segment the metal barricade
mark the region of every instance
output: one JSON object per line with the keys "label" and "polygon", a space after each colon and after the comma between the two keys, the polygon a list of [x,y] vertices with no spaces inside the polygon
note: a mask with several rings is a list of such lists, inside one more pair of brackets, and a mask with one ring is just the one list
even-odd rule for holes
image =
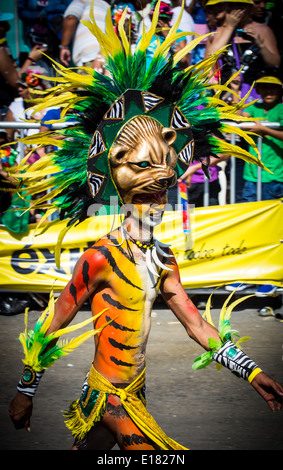
{"label": "metal barricade", "polygon": [[[230,178],[229,199],[229,203],[232,204],[236,203],[236,157],[230,156]],[[262,197],[261,174],[262,171],[260,167],[258,167],[257,188],[257,201],[261,201]],[[209,206],[209,180],[205,179],[204,188],[204,207]],[[281,128],[280,123],[276,122],[260,121],[263,126],[278,130]],[[252,126],[252,122],[244,122],[240,123],[233,123],[233,126],[244,129]],[[262,137],[258,135],[257,138],[257,146],[260,157],[262,154]],[[233,146],[236,142],[236,134],[231,134],[231,138],[230,142]]]}
{"label": "metal barricade", "polygon": [[[9,129],[15,129],[15,131],[18,131],[20,135],[19,138],[20,139],[24,138],[26,134],[25,135],[25,130],[33,130],[31,129],[37,130],[37,128],[39,131],[42,125],[39,121],[39,123],[13,122],[8,122],[2,121],[0,125],[0,126],[2,130]],[[68,125],[67,123],[63,123],[59,124],[60,123],[56,124],[52,124],[51,129],[54,130],[59,130],[69,126]],[[25,153],[25,145],[21,142],[19,141],[18,143],[20,151],[20,155],[19,159],[21,160],[24,157]],[[74,122],[72,122],[73,126]]]}

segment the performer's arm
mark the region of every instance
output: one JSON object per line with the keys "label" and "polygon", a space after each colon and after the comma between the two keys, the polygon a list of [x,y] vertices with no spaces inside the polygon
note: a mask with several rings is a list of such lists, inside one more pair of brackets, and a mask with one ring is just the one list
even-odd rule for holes
{"label": "performer's arm", "polygon": [[188,296],[182,285],[178,267],[175,260],[169,267],[174,271],[168,271],[163,279],[160,289],[162,295],[168,306],[172,311],[184,327],[188,335],[202,346],[205,350],[209,350],[208,338],[212,337],[219,341],[218,330],[204,320],[196,307]]}
{"label": "performer's arm", "polygon": [[[189,298],[181,283],[179,272],[176,261],[173,261],[170,267],[174,270],[168,272],[164,277],[160,289],[163,296],[168,306],[173,312],[185,328],[189,336],[201,345],[205,350],[209,351],[209,339],[212,338],[219,342],[220,339],[218,330],[206,321],[201,315],[193,303]],[[233,371],[239,372],[242,377],[248,379],[252,386],[267,403],[272,411],[281,409],[283,400],[283,386],[264,373],[255,363],[230,341],[226,341],[223,345],[224,354],[220,349],[217,353],[213,354],[213,359]],[[228,353],[232,351],[235,356],[231,359],[224,356],[226,350]],[[236,362],[238,357],[240,357],[240,361]]]}
{"label": "performer's arm", "polygon": [[48,334],[66,326],[70,323],[83,305],[94,292],[100,283],[107,281],[107,274],[109,270],[109,266],[104,256],[98,250],[88,249],[81,257],[78,261],[74,269],[72,277],[62,292],[55,305],[55,312],[53,320],[47,332]]}
{"label": "performer's arm", "polygon": [[[86,300],[90,297],[97,288],[101,282],[107,281],[108,265],[106,259],[102,254],[95,250],[89,249],[81,256],[74,269],[72,277],[60,295],[55,305],[55,311],[54,316],[46,335],[56,331],[67,326],[73,319]],[[34,378],[30,383],[24,381],[24,373],[18,385],[18,392],[10,404],[9,411],[12,420],[16,429],[24,428],[30,431],[30,418],[32,414],[32,408],[33,406],[32,399],[35,393],[41,377],[43,375],[43,371],[36,372],[31,369],[24,372],[31,373]],[[54,346],[54,342],[48,345],[48,348]]]}

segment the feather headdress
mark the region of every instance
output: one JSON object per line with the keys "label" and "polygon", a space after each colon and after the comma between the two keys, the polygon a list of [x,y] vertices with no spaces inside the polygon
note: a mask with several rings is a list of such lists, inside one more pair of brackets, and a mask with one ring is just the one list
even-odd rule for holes
{"label": "feather headdress", "polygon": [[[43,157],[31,166],[26,164],[27,156],[15,170],[25,190],[33,196],[48,190],[48,193],[36,199],[34,207],[47,209],[44,220],[53,212],[60,209],[60,219],[69,219],[67,226],[59,237],[60,241],[71,226],[84,220],[88,215],[88,208],[94,203],[109,204],[110,197],[118,194],[111,175],[108,157],[109,149],[125,124],[135,116],[144,115],[153,117],[165,127],[175,128],[177,139],[173,145],[178,156],[178,162],[175,170],[178,177],[183,174],[193,158],[199,160],[206,159],[211,155],[227,154],[236,156],[265,168],[260,160],[244,150],[225,141],[221,132],[239,134],[255,147],[250,134],[222,121],[240,121],[241,117],[236,113],[247,106],[244,99],[232,107],[221,100],[221,93],[227,90],[228,85],[211,85],[210,80],[212,71],[222,50],[202,61],[183,70],[178,67],[180,60],[208,35],[196,37],[184,49],[173,55],[169,54],[172,44],[185,34],[177,32],[183,11],[163,42],[159,42],[149,67],[145,64],[147,49],[157,29],[160,0],[154,12],[150,29],[143,32],[134,52],[123,27],[126,14],[126,9],[118,25],[119,37],[115,34],[109,9],[106,19],[106,33],[102,32],[97,26],[91,9],[90,20],[83,22],[98,39],[110,76],[103,75],[90,68],[84,68],[83,73],[78,73],[77,68],[67,68],[52,60],[57,76],[55,85],[45,93],[37,92],[39,97],[34,108],[35,112],[53,106],[62,108],[61,122],[66,122],[71,117],[76,121],[60,131],[52,130],[21,139],[24,143],[41,146],[54,145],[57,150]],[[211,88],[218,91],[212,95]]]}

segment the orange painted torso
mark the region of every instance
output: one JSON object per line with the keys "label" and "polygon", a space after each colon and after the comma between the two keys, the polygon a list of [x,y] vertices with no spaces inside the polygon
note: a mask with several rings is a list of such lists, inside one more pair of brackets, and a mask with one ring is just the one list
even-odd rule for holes
{"label": "orange painted torso", "polygon": [[[146,345],[151,325],[151,309],[159,288],[159,284],[162,277],[154,276],[147,267],[144,253],[132,243],[124,241],[121,246],[115,246],[111,240],[104,238],[96,243],[90,250],[98,250],[106,257],[109,267],[106,281],[99,286],[92,296],[91,303],[93,316],[106,308],[109,309],[95,322],[95,328],[112,319],[112,323],[105,327],[100,334],[95,337],[96,346],[94,362],[94,367],[113,383],[131,383],[141,372],[145,366]],[[160,273],[161,269],[156,267],[156,271]],[[131,256],[131,250],[134,255],[134,260]]]}

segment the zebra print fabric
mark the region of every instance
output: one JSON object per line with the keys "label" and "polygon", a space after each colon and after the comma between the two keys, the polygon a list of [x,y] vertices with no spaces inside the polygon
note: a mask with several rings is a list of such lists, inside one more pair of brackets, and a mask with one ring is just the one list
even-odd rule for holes
{"label": "zebra print fabric", "polygon": [[17,390],[21,393],[27,396],[32,398],[35,394],[41,378],[42,378],[44,371],[45,370],[43,370],[39,372],[34,371],[31,367],[27,366],[25,366],[20,380],[17,387]]}
{"label": "zebra print fabric", "polygon": [[223,366],[227,368],[237,375],[247,380],[252,371],[257,367],[258,367],[245,353],[235,346],[233,342],[227,341],[218,351],[213,354],[213,360],[214,360]]}

